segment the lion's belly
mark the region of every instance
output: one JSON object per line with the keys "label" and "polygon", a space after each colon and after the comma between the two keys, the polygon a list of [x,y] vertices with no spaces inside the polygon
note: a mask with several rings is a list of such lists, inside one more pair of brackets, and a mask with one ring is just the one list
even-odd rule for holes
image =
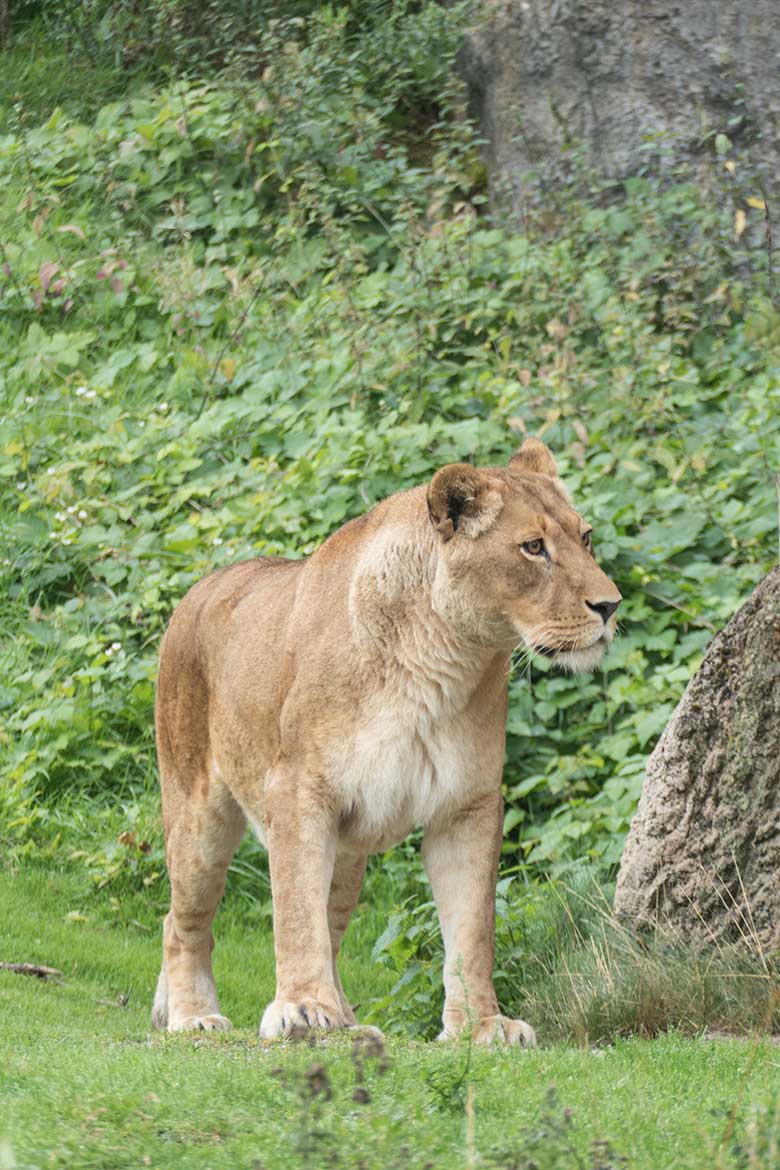
{"label": "lion's belly", "polygon": [[387,848],[406,837],[413,828],[426,825],[436,816],[462,803],[473,780],[473,754],[456,725],[426,724],[412,718],[405,720],[383,714],[375,717],[332,754],[330,779],[341,801],[343,813],[343,836],[376,852]]}

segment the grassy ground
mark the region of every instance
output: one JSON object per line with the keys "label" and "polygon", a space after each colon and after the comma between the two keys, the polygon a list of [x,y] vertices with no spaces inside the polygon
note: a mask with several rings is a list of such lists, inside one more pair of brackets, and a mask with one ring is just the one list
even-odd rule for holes
{"label": "grassy ground", "polygon": [[[272,992],[270,936],[260,931],[247,938],[229,907],[220,919],[215,963],[224,1006],[238,1029],[217,1038],[155,1035],[149,1031],[149,1008],[159,960],[156,934],[71,917],[77,887],[53,872],[35,870],[0,877],[1,959],[52,964],[63,971],[59,984],[0,972],[0,1167],[262,1167],[322,1166],[451,1168],[470,1164],[522,1168],[611,1167],[654,1168],[775,1167],[780,1126],[780,1053],[760,1039],[729,1041],[668,1035],[653,1041],[631,1039],[597,1050],[542,1046],[537,1052],[468,1053],[466,1048],[388,1041],[386,1072],[370,1053],[364,1058],[367,1102],[353,1100],[359,1072],[348,1040],[328,1040],[315,1046],[259,1042],[254,1032],[261,1008]],[[369,909],[360,915],[346,953],[345,981],[354,999],[370,998],[386,990],[366,959],[368,935],[377,925]]]}

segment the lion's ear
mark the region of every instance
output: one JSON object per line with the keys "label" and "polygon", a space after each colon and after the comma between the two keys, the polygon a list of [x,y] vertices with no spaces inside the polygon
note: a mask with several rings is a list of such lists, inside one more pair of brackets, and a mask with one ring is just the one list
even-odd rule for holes
{"label": "lion's ear", "polygon": [[504,503],[499,482],[484,471],[467,464],[451,464],[440,469],[434,476],[429,487],[427,501],[431,522],[445,541],[451,539],[456,531],[473,538],[488,530],[494,524]]}
{"label": "lion's ear", "polygon": [[558,477],[557,466],[550,450],[540,439],[530,435],[524,442],[516,454],[510,459],[509,466],[510,470],[525,472],[534,472],[554,478]]}

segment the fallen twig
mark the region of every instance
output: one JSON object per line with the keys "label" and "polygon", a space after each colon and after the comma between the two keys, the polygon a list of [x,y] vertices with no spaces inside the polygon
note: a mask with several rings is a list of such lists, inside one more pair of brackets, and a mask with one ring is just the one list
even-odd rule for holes
{"label": "fallen twig", "polygon": [[0,962],[0,970],[5,970],[19,974],[32,976],[42,980],[58,978],[62,978],[62,972],[54,968],[46,966],[28,963],[18,963]]}

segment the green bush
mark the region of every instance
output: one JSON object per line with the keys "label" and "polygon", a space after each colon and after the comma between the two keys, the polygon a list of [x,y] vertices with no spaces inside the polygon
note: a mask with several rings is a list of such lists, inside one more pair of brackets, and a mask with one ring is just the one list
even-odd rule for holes
{"label": "green bush", "polygon": [[[646,757],[710,639],[767,570],[777,548],[774,474],[780,457],[780,318],[752,230],[734,236],[734,201],[760,226],[762,213],[744,199],[750,180],[715,202],[691,184],[633,180],[610,207],[564,192],[517,231],[486,216],[478,144],[462,112],[463,96],[448,71],[466,19],[464,9],[406,4],[361,25],[346,5],[267,25],[268,62],[259,77],[237,72],[150,83],[82,120],[58,107],[37,122],[23,104],[10,106],[0,141],[0,320],[0,528],[3,537],[0,843],[15,852],[44,848],[85,855],[92,874],[135,889],[161,871],[153,792],[152,699],[157,644],[173,605],[209,568],[259,553],[307,554],[332,530],[394,490],[425,481],[444,461],[504,461],[526,433],[542,434],[554,449],[577,504],[595,525],[598,554],[624,593],[622,633],[603,673],[585,679],[559,676],[537,662],[518,667],[512,679],[507,770],[506,861],[549,875],[586,856],[607,868],[617,860]],[[145,853],[109,849],[126,808],[143,808]],[[108,821],[78,821],[90,808],[115,810]],[[245,853],[246,874],[263,874],[253,853]]]}

